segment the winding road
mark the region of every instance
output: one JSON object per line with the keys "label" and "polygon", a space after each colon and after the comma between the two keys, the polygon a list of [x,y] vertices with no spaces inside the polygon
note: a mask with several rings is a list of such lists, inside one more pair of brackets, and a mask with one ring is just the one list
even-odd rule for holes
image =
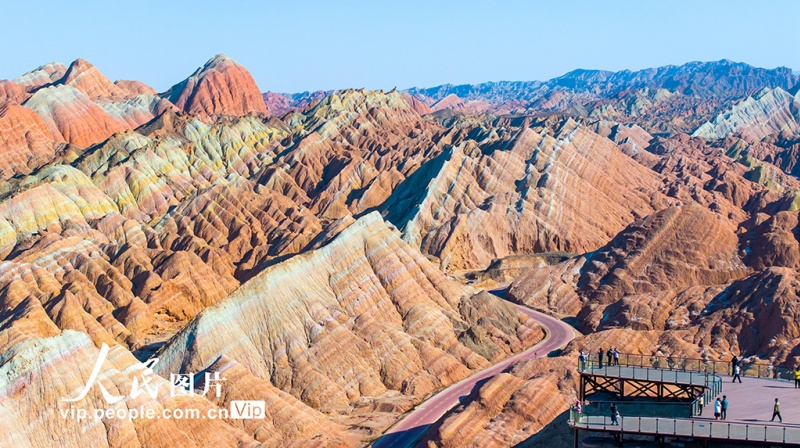
{"label": "winding road", "polygon": [[544,340],[527,350],[517,354],[454,384],[429,398],[391,428],[379,439],[373,444],[373,448],[401,448],[412,446],[426,431],[431,425],[435,423],[448,411],[458,404],[460,398],[469,394],[478,383],[501,373],[508,367],[516,362],[534,359],[547,356],[549,352],[561,348],[574,338],[573,327],[555,318],[519,305],[514,304],[518,310],[539,323],[546,330],[546,336]]}

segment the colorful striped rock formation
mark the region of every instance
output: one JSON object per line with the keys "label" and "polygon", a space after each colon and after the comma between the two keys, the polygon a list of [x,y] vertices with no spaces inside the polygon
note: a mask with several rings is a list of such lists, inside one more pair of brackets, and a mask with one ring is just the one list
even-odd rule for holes
{"label": "colorful striped rock formation", "polygon": [[329,412],[345,410],[363,400],[379,401],[395,397],[394,390],[417,400],[466,376],[471,372],[528,346],[542,338],[541,330],[509,305],[492,296],[474,295],[476,291],[448,279],[420,253],[401,240],[398,232],[387,226],[376,212],[361,218],[320,249],[293,257],[258,274],[220,303],[200,313],[159,351],[158,372],[201,371],[224,356],[235,359],[252,375],[289,392],[315,407]]}
{"label": "colorful striped rock formation", "polygon": [[[505,446],[523,442],[557,444],[562,413],[574,398],[573,362],[578,350],[614,345],[626,351],[726,358],[733,352],[791,366],[800,363],[797,296],[800,261],[800,175],[796,75],[782,68],[770,70],[724,61],[621,72],[578,70],[548,81],[505,82],[384,92],[359,89],[291,94],[261,93],[245,67],[220,54],[163,94],[134,79],[113,82],[87,61],[48,64],[0,85],[0,409],[7,423],[0,428],[0,447],[366,446],[422,401],[465,377],[533,346],[545,336],[534,320],[483,288],[510,285],[507,299],[566,318],[584,333],[556,356],[517,363],[475,389],[424,434],[425,446]],[[225,377],[217,395],[180,396],[137,394],[108,404],[97,384],[77,403],[61,400],[79,395],[92,376],[111,394],[122,395],[141,381],[142,361],[158,357],[152,384],[170,390],[172,374]],[[136,409],[214,412],[247,400],[264,401],[264,418],[172,419],[71,418],[61,412]]]}
{"label": "colorful striped rock formation", "polygon": [[251,75],[244,67],[225,55],[216,55],[203,66],[198,69],[188,78],[161,95],[179,108],[190,113],[204,115],[242,115],[252,112],[259,112],[266,113],[266,106],[259,90]]}

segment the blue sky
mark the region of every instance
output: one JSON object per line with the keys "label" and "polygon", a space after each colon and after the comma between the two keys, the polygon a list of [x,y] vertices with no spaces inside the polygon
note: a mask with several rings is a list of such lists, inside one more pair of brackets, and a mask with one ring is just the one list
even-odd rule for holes
{"label": "blue sky", "polygon": [[162,91],[181,80],[216,53],[225,53],[249,68],[261,89],[283,92],[354,87],[389,89],[502,80],[544,80],[577,68],[635,69],[700,60],[730,59],[768,68],[786,66],[800,70],[800,1],[548,1],[333,1],[229,1],[229,6],[208,1],[40,1],[36,2],[0,0],[0,39],[4,45],[0,65],[0,78],[12,78],[49,61],[69,62],[80,56],[95,64],[109,79],[138,79]]}

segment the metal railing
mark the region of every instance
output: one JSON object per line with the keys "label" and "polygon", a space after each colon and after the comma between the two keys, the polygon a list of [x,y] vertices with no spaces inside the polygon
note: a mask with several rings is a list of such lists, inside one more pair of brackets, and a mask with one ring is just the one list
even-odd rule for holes
{"label": "metal railing", "polygon": [[[727,375],[733,374],[733,366],[731,361],[719,361],[691,358],[651,355],[644,355],[620,353],[618,361],[620,365],[634,367],[645,367],[668,370],[676,370]],[[738,362],[742,372],[742,376],[790,380],[794,380],[793,368],[768,364],[760,364],[743,359]],[[601,364],[598,353],[587,355],[587,362],[597,365]],[[608,356],[603,356],[602,365],[608,365]]]}
{"label": "metal railing", "polygon": [[658,368],[621,365],[617,366],[599,366],[587,361],[579,370],[583,372],[590,372],[595,375],[615,378],[678,384],[697,386],[707,386],[712,382],[720,382],[723,380],[718,375],[704,372],[696,372],[680,370],[673,370]]}
{"label": "metal railing", "polygon": [[621,414],[627,416],[643,416],[665,418],[689,418],[696,414],[699,409],[697,405],[698,399],[696,398],[692,400],[674,400],[667,402],[645,401],[640,400],[622,401],[605,401],[591,400],[583,404],[581,413],[585,416],[602,416],[609,415],[610,406],[613,402]]}
{"label": "metal railing", "polygon": [[624,366],[620,360],[620,365],[598,367],[592,360],[579,364],[579,370],[583,372],[589,372],[594,375],[637,381],[647,381],[676,384],[703,387],[703,404],[696,398],[691,402],[691,415],[698,415],[702,407],[711,403],[710,401],[722,393],[722,379],[719,375],[706,372],[697,372],[659,369],[654,367]]}
{"label": "metal railing", "polygon": [[579,413],[573,406],[569,413],[569,425],[575,428],[613,432],[637,433],[635,434],[718,439],[737,441],[761,442],[790,444],[800,444],[800,427],[791,427],[761,423],[757,424],[720,421],[709,421],[673,418],[620,416],[618,425],[612,424],[610,415],[598,416]]}

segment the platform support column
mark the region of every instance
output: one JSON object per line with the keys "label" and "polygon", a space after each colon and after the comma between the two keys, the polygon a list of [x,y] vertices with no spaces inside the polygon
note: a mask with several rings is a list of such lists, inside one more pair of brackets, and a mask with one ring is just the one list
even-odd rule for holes
{"label": "platform support column", "polygon": [[579,401],[583,402],[585,401],[586,391],[586,386],[587,380],[585,375],[581,374],[580,379]]}

